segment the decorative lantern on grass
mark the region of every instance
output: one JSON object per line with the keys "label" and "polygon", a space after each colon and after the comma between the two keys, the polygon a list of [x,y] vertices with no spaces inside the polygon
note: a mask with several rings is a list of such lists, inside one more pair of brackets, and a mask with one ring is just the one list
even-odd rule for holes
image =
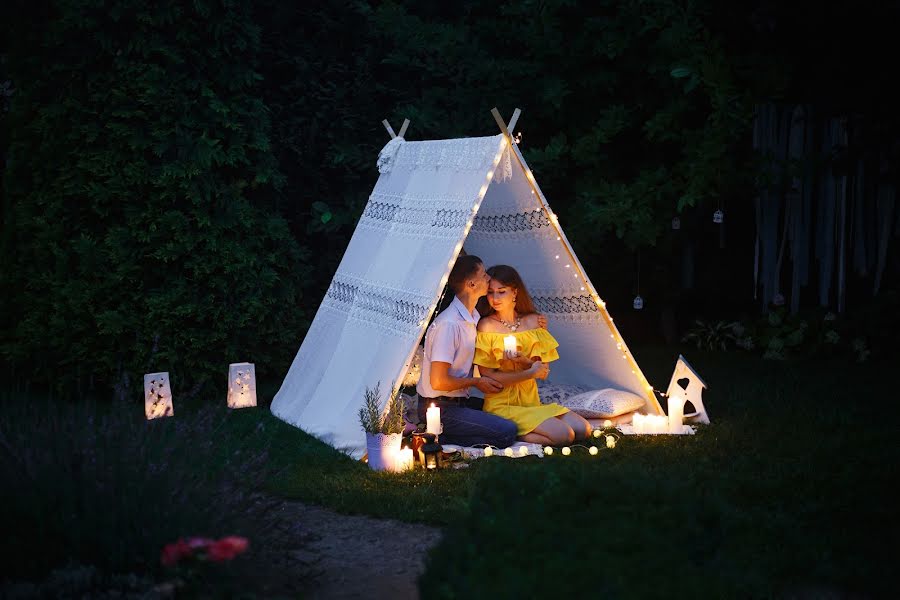
{"label": "decorative lantern on grass", "polygon": [[145,415],[148,420],[164,417],[170,417],[174,415],[172,396],[168,372],[162,372],[158,373],[144,374]]}
{"label": "decorative lantern on grass", "polygon": [[441,463],[442,446],[434,440],[427,441],[422,447],[421,450],[424,459],[423,463],[426,469],[438,469],[442,466]]}
{"label": "decorative lantern on grass", "polygon": [[253,407],[257,406],[257,401],[255,371],[255,365],[251,363],[234,363],[229,365],[229,381],[227,399],[227,406],[234,409],[238,408]]}

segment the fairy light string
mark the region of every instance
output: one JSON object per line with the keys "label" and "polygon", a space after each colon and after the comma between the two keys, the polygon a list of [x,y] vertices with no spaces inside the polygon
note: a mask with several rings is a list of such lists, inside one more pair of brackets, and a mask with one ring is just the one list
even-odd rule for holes
{"label": "fairy light string", "polygon": [[569,261],[564,268],[572,269],[574,277],[581,279],[581,290],[587,290],[598,307],[600,312],[611,332],[610,336],[617,342],[616,347],[621,353],[623,360],[628,361],[632,374],[636,376],[643,387],[651,408],[655,410],[656,414],[664,414],[660,405],[654,393],[654,389],[642,372],[628,349],[611,316],[606,309],[606,304],[601,298],[587,276],[583,267],[573,251],[569,242],[560,226],[557,215],[553,212],[535,179],[533,172],[527,166],[516,144],[511,144],[511,149],[514,153],[521,167],[525,171],[527,180],[532,189],[532,194],[537,196],[541,207],[557,235],[557,241],[561,242]]}

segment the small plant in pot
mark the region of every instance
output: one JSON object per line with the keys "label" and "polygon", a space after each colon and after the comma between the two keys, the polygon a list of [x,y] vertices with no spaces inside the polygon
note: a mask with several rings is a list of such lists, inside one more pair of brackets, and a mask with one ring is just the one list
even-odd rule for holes
{"label": "small plant in pot", "polygon": [[404,402],[399,390],[386,400],[386,405],[382,405],[381,401],[380,380],[373,389],[366,388],[364,405],[360,408],[358,413],[361,426],[366,434],[368,461],[369,467],[374,470],[395,470],[395,457],[399,453],[404,425],[403,413],[404,409]]}

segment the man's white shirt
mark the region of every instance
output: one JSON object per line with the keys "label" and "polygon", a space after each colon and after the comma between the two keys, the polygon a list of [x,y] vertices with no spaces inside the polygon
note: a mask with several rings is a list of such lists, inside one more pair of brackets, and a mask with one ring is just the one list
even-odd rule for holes
{"label": "man's white shirt", "polygon": [[417,391],[420,397],[435,397],[439,396],[464,397],[469,396],[469,388],[447,391],[434,390],[430,383],[431,361],[450,363],[449,375],[462,378],[472,376],[477,331],[476,327],[480,316],[476,308],[470,314],[458,297],[454,297],[450,305],[436,317],[426,332],[424,347],[424,355],[420,378],[417,385]]}

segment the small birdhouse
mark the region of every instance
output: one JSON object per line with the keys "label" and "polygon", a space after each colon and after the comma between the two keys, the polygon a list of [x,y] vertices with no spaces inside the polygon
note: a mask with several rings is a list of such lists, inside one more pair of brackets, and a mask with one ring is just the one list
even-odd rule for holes
{"label": "small birdhouse", "polygon": [[253,407],[257,406],[257,401],[255,371],[255,365],[251,363],[234,363],[229,365],[229,372],[228,377],[229,381],[227,399],[227,406],[234,409],[238,408]]}
{"label": "small birdhouse", "polygon": [[722,223],[724,218],[724,214],[722,210],[716,210],[713,215],[713,222],[717,224],[721,224]]}
{"label": "small birdhouse", "polygon": [[158,373],[144,374],[144,383],[145,415],[148,420],[164,417],[171,417],[174,413],[172,396],[168,372],[162,372]]}
{"label": "small birdhouse", "polygon": [[638,295],[634,298],[633,303],[633,308],[636,310],[640,310],[644,307],[644,302],[641,296],[639,295]]}

